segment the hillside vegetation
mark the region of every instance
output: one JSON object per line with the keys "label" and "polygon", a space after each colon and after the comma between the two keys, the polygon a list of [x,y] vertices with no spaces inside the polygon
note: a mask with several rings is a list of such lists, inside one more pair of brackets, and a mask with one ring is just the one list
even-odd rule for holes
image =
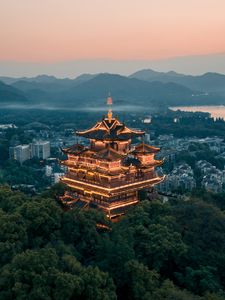
{"label": "hillside vegetation", "polygon": [[[59,185],[41,196],[30,198],[21,193],[13,192],[6,186],[1,186],[0,193],[0,234],[1,238],[0,249],[0,299],[58,299],[62,300],[73,299],[120,299],[141,300],[146,299],[163,300],[167,299],[180,300],[220,300],[225,299],[225,234],[224,195],[213,195],[201,193],[187,201],[174,201],[166,203],[144,201],[118,222],[113,224],[99,212],[95,210],[79,211],[80,210],[63,211],[54,198],[55,193],[63,193],[63,187]],[[109,230],[96,226],[99,224],[104,224]]]}

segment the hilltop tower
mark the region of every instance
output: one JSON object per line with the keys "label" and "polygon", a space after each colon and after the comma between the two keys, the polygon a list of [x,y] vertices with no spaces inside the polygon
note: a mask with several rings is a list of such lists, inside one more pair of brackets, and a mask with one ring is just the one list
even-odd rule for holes
{"label": "hilltop tower", "polygon": [[68,159],[60,163],[66,165],[68,169],[67,173],[60,180],[69,187],[67,192],[60,198],[63,205],[69,208],[78,207],[82,208],[91,207],[102,210],[109,218],[113,218],[123,214],[131,207],[139,203],[138,190],[151,188],[163,180],[165,176],[158,176],[155,168],[163,163],[163,160],[157,160],[153,157],[160,149],[141,142],[133,147],[131,143],[133,138],[144,136],[144,131],[133,130],[129,128],[116,117],[113,116],[111,105],[112,105],[112,99],[109,95],[107,102],[110,106],[107,117],[103,117],[102,121],[97,123],[90,129],[83,131],[77,131],[76,135],[86,138],[90,140],[90,144],[87,148],[80,144],[76,144],[63,150]]}

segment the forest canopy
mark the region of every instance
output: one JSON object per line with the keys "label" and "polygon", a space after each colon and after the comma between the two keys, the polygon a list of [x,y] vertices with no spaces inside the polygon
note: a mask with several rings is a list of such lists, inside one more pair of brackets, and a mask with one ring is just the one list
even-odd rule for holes
{"label": "forest canopy", "polygon": [[151,299],[161,300],[166,299],[173,299],[189,300],[196,299],[221,300],[225,299],[225,216],[223,211],[225,199],[225,195],[204,194],[200,193],[192,196],[188,201],[175,200],[164,203],[160,201],[142,201],[137,207],[133,209],[117,223],[111,223],[101,212],[94,210],[77,210],[63,211],[55,199],[54,195],[61,187],[53,189],[39,196],[29,197],[19,192],[11,191],[8,186],[0,186],[0,299],[54,299],[58,300],[77,299],[128,299],[132,300]]}

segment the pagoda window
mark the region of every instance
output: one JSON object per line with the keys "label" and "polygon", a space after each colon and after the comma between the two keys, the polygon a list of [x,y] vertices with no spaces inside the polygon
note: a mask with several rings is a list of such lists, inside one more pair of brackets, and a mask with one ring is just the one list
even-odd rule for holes
{"label": "pagoda window", "polygon": [[143,164],[144,163],[150,163],[154,161],[154,157],[151,153],[151,155],[143,155],[139,157]]}
{"label": "pagoda window", "polygon": [[109,168],[113,168],[111,169],[115,168],[119,168],[120,166],[120,161],[115,161],[110,163],[109,164]]}

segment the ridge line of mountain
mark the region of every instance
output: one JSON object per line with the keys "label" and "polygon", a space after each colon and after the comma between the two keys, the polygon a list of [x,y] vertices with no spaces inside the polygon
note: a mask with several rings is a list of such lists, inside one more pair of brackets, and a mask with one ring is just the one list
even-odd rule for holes
{"label": "ridge line of mountain", "polygon": [[100,105],[110,90],[117,103],[124,104],[154,105],[158,106],[181,105],[225,104],[225,75],[211,72],[196,76],[177,73],[173,71],[165,72],[160,72],[149,69],[145,69],[136,72],[128,76],[124,76],[119,74],[101,73],[95,74],[83,74],[73,79],[68,78],[60,79],[53,76],[41,75],[31,78],[21,77],[23,78],[0,77],[0,103],[13,102],[46,103],[58,105],[62,102],[70,105],[77,106],[84,105],[84,100],[87,101],[86,105],[93,104]]}

